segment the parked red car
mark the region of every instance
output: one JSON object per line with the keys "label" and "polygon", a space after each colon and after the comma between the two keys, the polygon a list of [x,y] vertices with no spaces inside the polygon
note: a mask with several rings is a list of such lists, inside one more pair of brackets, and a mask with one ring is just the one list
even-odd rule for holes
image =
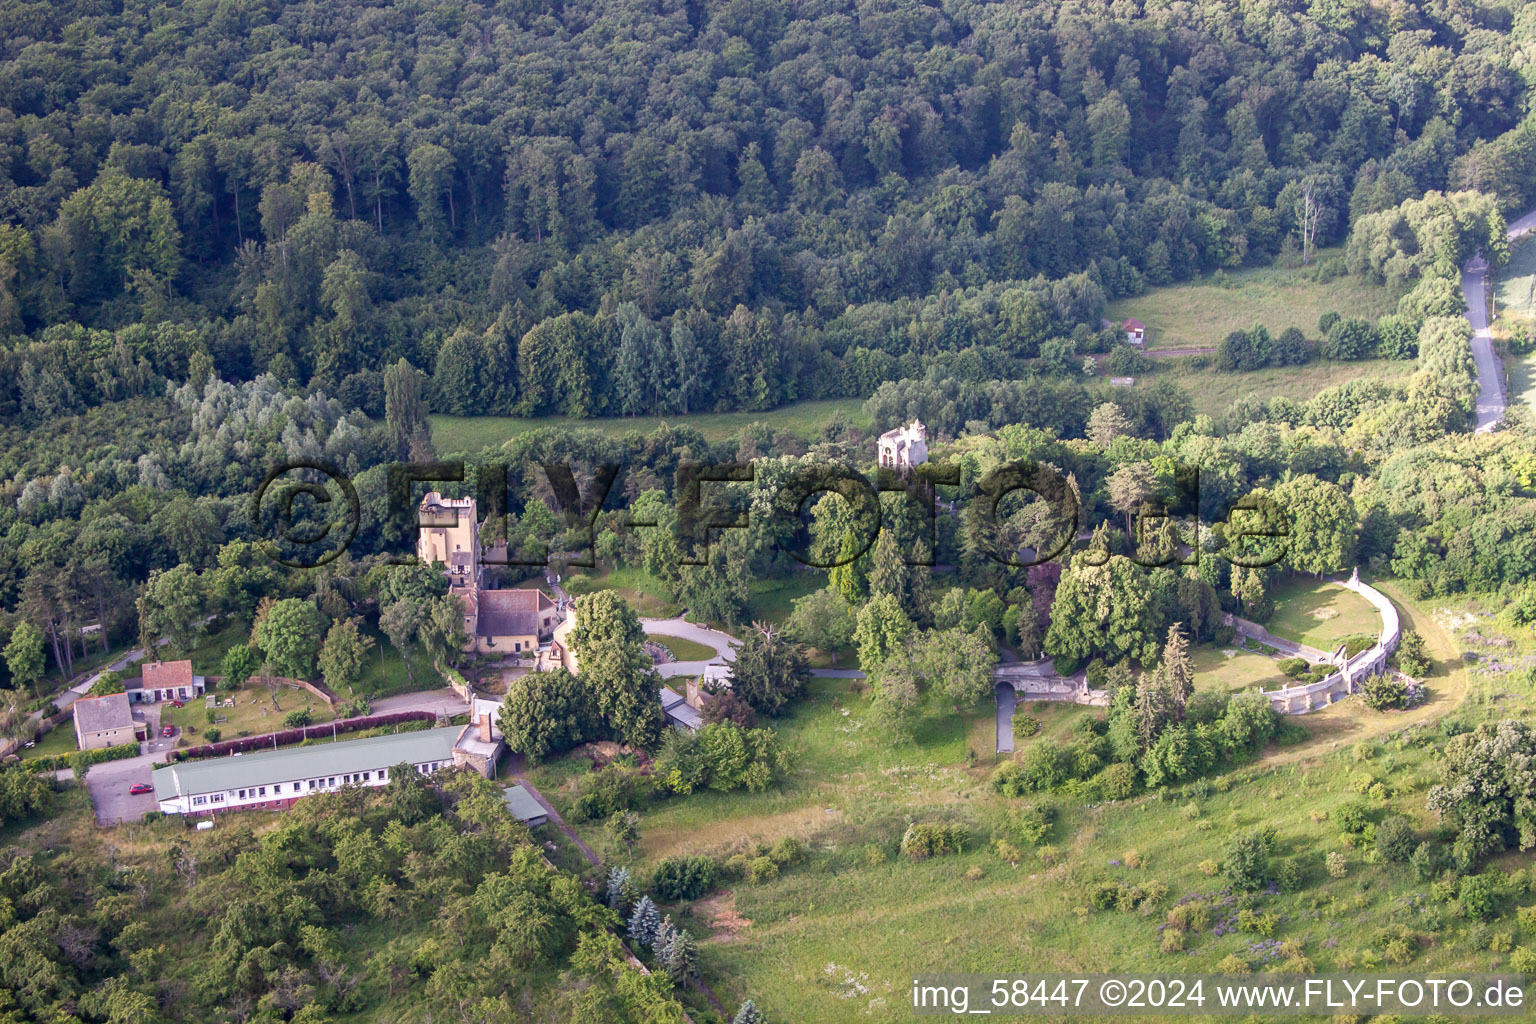
{"label": "parked red car", "polygon": [[181,708],[184,706],[184,702],[180,700],[174,700],[170,702],[170,706],[174,708]]}
{"label": "parked red car", "polygon": [[130,789],[130,794],[135,795],[147,794],[153,791],[153,787],[149,784],[145,783],[139,783],[133,785]]}
{"label": "parked red car", "polygon": [[168,725],[163,727],[161,733],[162,737],[172,737],[175,733],[175,727]]}

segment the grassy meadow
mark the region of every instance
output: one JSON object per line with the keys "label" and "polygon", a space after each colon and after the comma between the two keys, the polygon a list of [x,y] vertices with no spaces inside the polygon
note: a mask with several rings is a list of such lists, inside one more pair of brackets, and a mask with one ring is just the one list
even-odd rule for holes
{"label": "grassy meadow", "polygon": [[532,430],[547,427],[562,429],[595,429],[616,438],[634,432],[649,433],[665,423],[674,427],[688,426],[697,429],[711,442],[738,436],[743,428],[755,423],[761,423],[775,430],[788,431],[807,439],[815,437],[824,421],[836,411],[843,411],[856,426],[868,427],[860,399],[833,399],[803,402],[763,412],[713,413],[663,417],[650,416],[579,419],[568,417],[523,418],[499,416],[430,416],[433,444],[439,453],[475,453],[486,447],[495,447],[514,437]]}
{"label": "grassy meadow", "polygon": [[[642,875],[662,857],[696,853],[725,855],[792,836],[807,844],[808,854],[762,885],[740,881],[691,904],[664,907],[680,924],[704,936],[705,978],[726,1004],[751,996],[773,1021],[905,1020],[912,973],[932,971],[1127,971],[1177,973],[1212,971],[1228,954],[1243,954],[1257,971],[1279,966],[1270,939],[1228,927],[1236,910],[1220,905],[1225,881],[1208,873],[1233,829],[1272,824],[1278,832],[1275,857],[1295,860],[1304,880],[1299,891],[1256,895],[1253,909],[1276,914],[1273,939],[1307,956],[1316,971],[1395,970],[1401,972],[1495,970],[1507,965],[1502,932],[1521,942],[1511,906],[1489,925],[1465,921],[1402,864],[1390,864],[1344,837],[1334,817],[1344,804],[1365,800],[1374,819],[1403,812],[1424,836],[1436,828],[1423,801],[1438,777],[1431,747],[1446,740],[1443,719],[1464,724],[1532,709],[1530,685],[1465,666],[1459,645],[1480,637],[1494,650],[1536,649],[1536,636],[1500,639],[1485,615],[1461,607],[1419,607],[1388,586],[1409,627],[1423,632],[1435,662],[1427,705],[1405,713],[1377,714],[1354,698],[1296,719],[1306,738],[1266,750],[1258,760],[1178,788],[1095,805],[1059,793],[1011,801],[990,789],[994,717],[990,699],[962,714],[930,717],[911,742],[892,741],[869,719],[869,698],[857,680],[816,679],[809,696],[776,726],[795,759],[790,780],[762,794],[708,792],[655,804],[642,811],[641,841],[632,859],[610,847],[600,822],[575,826],[586,841]],[[1042,845],[1011,865],[990,847],[1012,808],[1045,803],[1056,805],[1060,816]],[[913,861],[898,855],[899,839],[909,822],[964,822],[973,837],[960,855]],[[1266,682],[1274,661],[1249,653],[1199,649],[1197,685],[1238,687]],[[1016,717],[1038,720],[1040,731],[1016,740],[1021,755],[1037,742],[1067,737],[1074,721],[1098,709],[1023,701]],[[1088,891],[1103,881],[1166,888],[1166,896],[1144,911],[1093,910]],[[1181,950],[1161,950],[1160,924],[1178,900],[1215,904]],[[558,806],[568,806],[587,761],[572,757],[535,768],[530,776]],[[1296,586],[1298,606],[1330,607],[1337,598],[1331,589]],[[1407,934],[1413,939],[1412,959],[1401,967],[1386,963],[1386,944]],[[1532,863],[1530,853],[1505,855],[1494,863],[1508,871]],[[1345,874],[1334,878],[1323,866],[1330,851],[1344,855]],[[1342,628],[1353,608],[1318,624]]]}
{"label": "grassy meadow", "polygon": [[1404,382],[1418,368],[1415,360],[1376,359],[1353,362],[1317,361],[1293,367],[1269,367],[1253,371],[1225,372],[1210,366],[1197,369],[1184,360],[1157,361],[1150,374],[1139,378],[1136,387],[1163,377],[1171,377],[1187,390],[1196,414],[1219,415],[1239,399],[1253,394],[1266,401],[1276,397],[1286,397],[1300,403],[1315,397],[1321,391],[1363,378]]}
{"label": "grassy meadow", "polygon": [[[1273,336],[1293,326],[1316,338],[1319,318],[1328,311],[1373,319],[1395,310],[1400,293],[1348,274],[1325,283],[1316,280],[1314,269],[1273,266],[1222,272],[1225,281],[1212,274],[1188,283],[1148,289],[1143,295],[1123,298],[1110,303],[1104,316],[1117,324],[1134,317],[1148,326],[1147,349],[1214,347],[1229,333],[1263,324]],[[1313,263],[1341,254],[1342,250],[1319,251]]]}

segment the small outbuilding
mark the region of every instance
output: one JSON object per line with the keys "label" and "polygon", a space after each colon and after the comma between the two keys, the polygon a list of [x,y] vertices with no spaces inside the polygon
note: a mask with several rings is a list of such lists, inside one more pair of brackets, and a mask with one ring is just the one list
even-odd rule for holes
{"label": "small outbuilding", "polygon": [[1126,333],[1127,341],[1132,345],[1139,347],[1145,346],[1146,325],[1133,317],[1124,321],[1122,327]]}
{"label": "small outbuilding", "polygon": [[547,813],[539,802],[521,785],[508,786],[504,793],[504,801],[510,813],[531,828],[545,824],[547,820]]}

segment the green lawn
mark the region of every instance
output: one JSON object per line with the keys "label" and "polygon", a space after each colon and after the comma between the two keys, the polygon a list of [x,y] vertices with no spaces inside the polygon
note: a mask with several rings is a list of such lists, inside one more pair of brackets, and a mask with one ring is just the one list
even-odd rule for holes
{"label": "green lawn", "polygon": [[77,749],[76,739],[72,719],[66,719],[47,732],[38,740],[33,748],[28,749],[24,747],[18,750],[17,754],[24,760],[70,753]]}
{"label": "green lawn", "polygon": [[[1273,337],[1293,325],[1315,339],[1320,316],[1329,311],[1372,319],[1395,310],[1399,293],[1353,276],[1343,276],[1325,284],[1313,280],[1313,270],[1266,267],[1227,272],[1227,285],[1217,284],[1211,275],[1194,282],[1148,289],[1143,295],[1120,299],[1110,303],[1104,316],[1117,324],[1128,318],[1140,319],[1148,328],[1147,348],[1215,347],[1230,332],[1263,324]],[[1318,260],[1339,254],[1340,250],[1319,251]]]}
{"label": "green lawn", "polygon": [[793,611],[792,602],[827,585],[827,572],[820,570],[794,571],[789,577],[755,580],[749,583],[751,619],[782,625]]}
{"label": "green lawn", "polygon": [[756,423],[797,434],[808,439],[815,437],[828,417],[840,409],[856,425],[869,426],[862,412],[863,401],[856,399],[833,399],[799,403],[768,411],[661,417],[652,416],[587,419],[564,417],[521,418],[500,416],[462,417],[435,415],[431,417],[432,440],[439,453],[475,453],[487,447],[495,447],[520,434],[543,427],[567,429],[584,428],[596,429],[611,436],[622,436],[633,432],[648,433],[665,423],[674,427],[688,426],[699,430],[708,440],[717,441],[738,435],[744,427]]}
{"label": "green lawn", "polygon": [[613,589],[636,609],[640,616],[646,618],[671,618],[681,611],[666,584],[640,567],[621,566],[613,569],[576,570],[561,584],[569,594],[577,597],[603,589]]}
{"label": "green lawn", "polygon": [[646,638],[667,649],[677,661],[706,661],[716,656],[714,648],[680,637],[657,633],[648,633]]}
{"label": "green lawn", "polygon": [[1273,367],[1244,372],[1223,372],[1212,366],[1197,370],[1190,368],[1183,359],[1156,363],[1151,373],[1138,379],[1138,387],[1158,378],[1171,377],[1186,389],[1197,414],[1219,415],[1240,398],[1255,394],[1266,401],[1275,397],[1286,397],[1302,403],[1326,389],[1366,377],[1390,381],[1407,379],[1417,368],[1416,360],[1369,360],[1357,362],[1338,362],[1320,361],[1293,367]]}
{"label": "green lawn", "polygon": [[1192,658],[1195,669],[1195,684],[1197,689],[1223,689],[1235,691],[1257,687],[1272,689],[1290,682],[1278,668],[1275,659],[1233,646],[1223,647],[1201,646],[1193,649]]}
{"label": "green lawn", "polygon": [[1380,617],[1373,607],[1360,596],[1335,584],[1298,576],[1276,585],[1270,593],[1277,610],[1271,620],[1263,625],[1273,635],[1328,651],[1334,649],[1345,636],[1365,633],[1376,635],[1380,630]]}
{"label": "green lawn", "polygon": [[[220,730],[221,739],[232,739],[246,735],[258,735],[286,728],[284,717],[294,711],[309,709],[312,724],[331,721],[335,716],[328,704],[306,691],[295,688],[280,687],[273,693],[262,685],[249,685],[232,693],[216,692],[220,701],[233,698],[234,708],[215,708],[215,715],[222,720],[212,725]],[[176,725],[190,744],[200,742],[201,733],[210,727],[204,699],[194,699],[178,710],[165,703],[161,708],[161,725]]]}

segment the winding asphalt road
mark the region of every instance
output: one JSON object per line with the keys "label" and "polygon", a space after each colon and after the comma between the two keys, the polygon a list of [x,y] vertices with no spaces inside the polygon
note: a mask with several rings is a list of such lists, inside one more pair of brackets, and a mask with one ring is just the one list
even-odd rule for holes
{"label": "winding asphalt road", "polygon": [[[1480,390],[1475,409],[1475,433],[1491,432],[1503,418],[1507,403],[1502,383],[1499,361],[1494,351],[1488,316],[1486,281],[1488,266],[1485,260],[1475,257],[1463,267],[1462,292],[1467,308],[1467,317],[1473,329],[1471,344],[1478,374]],[[1512,242],[1536,229],[1536,209],[1508,224],[1508,239]]]}

